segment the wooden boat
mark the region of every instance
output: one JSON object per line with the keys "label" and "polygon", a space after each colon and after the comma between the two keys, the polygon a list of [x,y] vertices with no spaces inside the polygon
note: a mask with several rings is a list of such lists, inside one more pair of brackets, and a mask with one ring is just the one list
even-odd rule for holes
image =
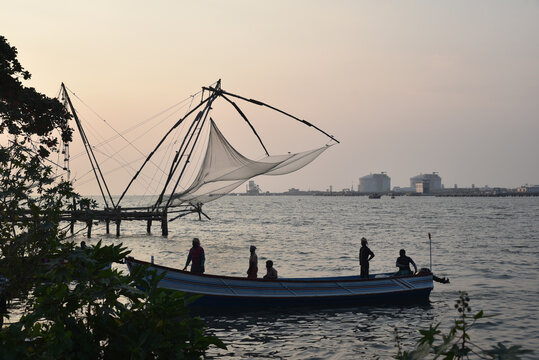
{"label": "wooden boat", "polygon": [[245,278],[192,273],[143,261],[128,257],[126,262],[130,271],[136,265],[145,265],[160,274],[165,272],[164,277],[159,284],[160,287],[184,292],[190,294],[203,296],[197,299],[191,306],[196,309],[211,311],[240,310],[248,308],[279,308],[319,306],[329,307],[346,306],[357,306],[373,304],[396,304],[415,303],[428,301],[429,295],[433,287],[433,274],[427,269],[423,269],[419,274],[399,277],[395,277],[393,273],[377,274],[371,275],[369,279],[362,279],[358,276],[349,276],[314,278],[284,278],[272,281],[260,279],[253,280]]}
{"label": "wooden boat", "polygon": [[[132,183],[171,133],[185,121],[189,120],[191,125],[186,126],[186,134],[170,165],[166,167],[170,170],[160,194],[153,204],[152,209],[162,208],[165,212],[177,206],[193,207],[192,211],[202,214],[201,206],[230,192],[247,180],[260,175],[283,175],[297,170],[308,164],[338,141],[332,136],[310,123],[265,103],[230,93],[222,89],[219,80],[215,86],[204,87],[202,93],[207,92],[209,96],[204,98],[169,130],[146,159],[115,204],[118,205]],[[160,287],[200,296],[190,306],[205,310],[242,310],[246,308],[263,308],[305,306],[355,306],[376,303],[402,303],[427,300],[433,287],[433,277],[430,272],[415,276],[395,277],[393,273],[372,275],[369,279],[362,279],[358,276],[314,278],[286,278],[273,281],[214,275],[201,275],[129,258],[125,260],[130,270],[136,265],[145,265],[165,276],[159,283]],[[315,129],[330,139],[330,143],[315,149],[281,155],[270,155],[251,123],[231,98],[242,100],[260,106],[266,107]],[[263,148],[265,155],[258,160],[252,160],[238,152],[228,141],[218,128],[210,113],[213,102],[220,98],[231,104],[241,117],[246,121]],[[191,161],[191,156],[198,152],[200,146],[201,161]],[[191,176],[184,176],[186,169],[194,166]],[[188,208],[185,213],[179,213],[176,218],[181,217],[190,212]]]}

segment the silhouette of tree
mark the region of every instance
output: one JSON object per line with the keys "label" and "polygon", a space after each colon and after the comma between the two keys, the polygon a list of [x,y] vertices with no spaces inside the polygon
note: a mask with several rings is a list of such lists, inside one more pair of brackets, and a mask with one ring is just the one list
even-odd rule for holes
{"label": "silhouette of tree", "polygon": [[[144,268],[138,268],[128,275],[111,267],[111,263],[122,262],[129,251],[121,245],[95,246],[80,248],[67,238],[60,226],[60,213],[71,205],[73,198],[78,198],[88,204],[89,199],[80,199],[69,182],[55,178],[46,157],[58,148],[60,140],[69,141],[73,133],[68,123],[70,116],[60,102],[23,85],[22,81],[30,79],[30,73],[23,69],[17,58],[17,50],[8,43],[5,37],[0,36],[0,135],[10,140],[0,146],[0,287],[3,297],[20,298],[20,318],[0,330],[0,357],[15,359],[94,359],[115,358],[160,359],[189,359],[202,357],[210,345],[226,347],[218,338],[206,335],[201,319],[190,317],[183,294],[158,288],[160,277]],[[1,312],[2,320],[9,315]]]}
{"label": "silhouette of tree", "polygon": [[17,50],[8,43],[6,37],[0,36],[0,116],[2,120],[0,124],[0,133],[7,132],[12,135],[17,136],[22,144],[26,142],[38,142],[38,152],[41,157],[46,157],[51,149],[55,149],[58,144],[58,139],[53,132],[56,130],[60,131],[60,136],[63,141],[71,141],[72,131],[68,123],[70,116],[62,104],[56,99],[48,97],[38,92],[33,87],[25,87],[20,79],[27,80],[31,77],[30,73],[23,68],[17,59]]}

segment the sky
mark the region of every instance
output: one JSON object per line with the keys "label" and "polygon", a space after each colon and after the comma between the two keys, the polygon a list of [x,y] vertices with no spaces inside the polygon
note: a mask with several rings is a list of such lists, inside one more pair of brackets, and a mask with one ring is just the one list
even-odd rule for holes
{"label": "sky", "polygon": [[[534,0],[508,1],[170,1],[4,1],[0,15],[0,31],[19,52],[19,61],[33,76],[26,84],[55,97],[62,81],[100,116],[96,127],[103,127],[102,119],[120,132],[221,79],[224,90],[266,102],[314,124],[341,141],[308,166],[288,176],[255,178],[263,191],[285,191],[291,187],[315,190],[357,188],[360,176],[385,171],[391,178],[391,186],[409,186],[409,178],[420,173],[438,172],[445,187],[495,186],[510,187],[539,183],[539,2]],[[328,143],[327,137],[293,121],[260,113],[245,106],[271,153],[308,150]],[[262,154],[245,135],[246,125],[223,110],[220,127],[233,145],[255,157]],[[122,189],[131,177],[126,173],[115,173],[109,180],[113,189]],[[158,138],[137,137],[137,147],[149,152]],[[84,194],[95,192],[89,183],[76,190]]]}

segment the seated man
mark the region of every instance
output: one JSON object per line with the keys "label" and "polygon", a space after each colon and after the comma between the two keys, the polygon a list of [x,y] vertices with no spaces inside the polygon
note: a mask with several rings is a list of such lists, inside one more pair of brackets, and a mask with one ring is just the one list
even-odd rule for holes
{"label": "seated man", "polygon": [[263,279],[268,280],[277,280],[278,276],[277,270],[274,268],[273,267],[273,263],[271,260],[267,260],[266,263],[267,273],[263,278]]}
{"label": "seated man", "polygon": [[412,274],[410,267],[410,264],[412,264],[414,268],[414,272],[417,272],[417,267],[415,263],[410,257],[406,256],[406,253],[404,249],[400,249],[400,255],[397,259],[396,261],[396,265],[399,269],[399,270],[395,275],[395,276],[399,276],[408,275]]}

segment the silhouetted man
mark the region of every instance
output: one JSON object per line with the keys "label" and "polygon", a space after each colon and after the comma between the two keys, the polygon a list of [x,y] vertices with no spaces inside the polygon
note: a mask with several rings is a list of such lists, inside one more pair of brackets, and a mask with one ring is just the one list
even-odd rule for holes
{"label": "silhouetted man", "polygon": [[361,247],[359,251],[360,276],[362,278],[369,278],[369,261],[375,256],[374,254],[367,246],[368,243],[366,238],[364,237],[362,238],[361,239]]}
{"label": "silhouetted man", "polygon": [[255,250],[256,252],[256,246],[252,245],[251,244],[250,248],[249,269],[248,267],[247,274],[247,278],[250,279],[255,279],[257,278],[258,266],[258,260]]}
{"label": "silhouetted man", "polygon": [[200,241],[198,238],[194,238],[192,242],[192,247],[189,252],[185,266],[183,270],[186,270],[187,267],[192,260],[191,271],[193,273],[203,274],[205,270],[204,267],[205,260],[204,249],[200,245]]}
{"label": "silhouetted man", "polygon": [[412,274],[410,267],[410,264],[412,264],[414,268],[414,273],[417,272],[417,267],[415,263],[410,257],[406,256],[406,253],[404,249],[400,249],[400,255],[397,259],[396,261],[396,265],[399,269],[399,271],[395,274],[398,275],[408,275]]}
{"label": "silhouetted man", "polygon": [[266,263],[267,274],[263,277],[263,279],[268,280],[277,280],[278,276],[277,270],[274,268],[273,267],[273,263],[271,260],[267,260]]}

